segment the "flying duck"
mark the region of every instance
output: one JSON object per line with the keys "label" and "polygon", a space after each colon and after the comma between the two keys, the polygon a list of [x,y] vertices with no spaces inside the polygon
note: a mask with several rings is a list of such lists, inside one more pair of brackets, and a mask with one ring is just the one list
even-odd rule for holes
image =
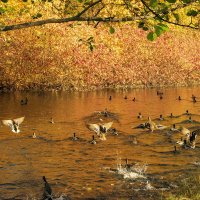
{"label": "flying duck", "polygon": [[12,132],[17,133],[19,133],[20,132],[19,127],[19,125],[23,122],[25,117],[21,117],[19,118],[8,120],[2,120],[2,123],[5,125],[10,127]]}
{"label": "flying duck", "polygon": [[94,131],[98,136],[101,132],[103,133],[107,133],[107,132],[112,126],[113,122],[107,122],[109,123],[101,124],[88,124],[87,126],[90,130]]}

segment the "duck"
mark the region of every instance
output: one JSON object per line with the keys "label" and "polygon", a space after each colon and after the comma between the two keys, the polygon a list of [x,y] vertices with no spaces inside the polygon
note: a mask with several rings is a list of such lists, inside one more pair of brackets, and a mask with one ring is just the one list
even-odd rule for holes
{"label": "duck", "polygon": [[43,176],[44,185],[44,189],[43,198],[46,200],[53,200],[52,194],[52,190],[50,185],[47,181],[45,176]]}
{"label": "duck", "polygon": [[178,129],[177,129],[175,124],[174,123],[170,129],[170,131],[178,131]]}
{"label": "duck", "polygon": [[179,101],[182,100],[180,95],[179,97],[178,95],[178,99]]}
{"label": "duck", "polygon": [[187,111],[183,114],[186,115],[190,115],[189,110],[185,110]]}
{"label": "duck", "polygon": [[116,135],[114,136],[118,135],[118,133],[116,129],[115,128],[111,128],[110,131],[112,134],[112,135]]}
{"label": "duck", "polygon": [[155,124],[156,123],[152,121],[150,117],[148,117],[148,121],[149,127],[148,127],[150,131],[151,129],[151,133],[152,132],[157,129],[157,125]]}
{"label": "duck", "polygon": [[52,117],[51,118],[49,121],[49,123],[54,124],[55,123]]}
{"label": "duck", "polygon": [[124,100],[128,99],[127,95],[125,95],[124,99],[126,99]]}
{"label": "duck", "polygon": [[160,94],[160,100],[164,99],[163,98],[162,94],[161,96]]}
{"label": "duck", "polygon": [[25,117],[21,117],[19,118],[6,120],[2,120],[2,123],[5,125],[10,127],[12,132],[17,133],[19,133],[20,132],[19,127],[20,124],[24,121]]}
{"label": "duck", "polygon": [[109,98],[110,102],[112,100],[112,96],[110,96]]}
{"label": "duck", "polygon": [[138,119],[142,119],[142,117],[143,117],[141,113],[139,112],[137,117]]}
{"label": "duck", "polygon": [[192,123],[193,121],[190,115],[188,121],[188,122]]}
{"label": "duck", "polygon": [[159,119],[161,121],[165,120],[164,119],[162,114],[160,114]]}
{"label": "duck", "polygon": [[96,139],[95,141],[95,136],[93,134],[92,139],[90,142],[90,144],[97,144]]}
{"label": "duck", "polygon": [[98,136],[101,132],[106,133],[107,133],[107,132],[112,126],[113,122],[107,122],[109,123],[101,124],[88,124],[87,126],[90,130],[94,131]]}
{"label": "duck", "polygon": [[77,137],[75,131],[73,134],[72,140],[75,141],[79,140],[79,137]]}
{"label": "duck", "polygon": [[141,129],[145,129],[145,128],[149,129],[150,128],[150,124],[147,122],[140,124],[137,126],[132,128]]}
{"label": "duck", "polygon": [[28,100],[27,96],[26,98],[21,100],[20,103],[22,105],[27,105],[28,101]]}
{"label": "duck", "polygon": [[190,148],[194,149],[195,147],[197,135],[197,131],[199,131],[200,129],[197,130],[192,132],[189,137],[189,144]]}
{"label": "duck", "polygon": [[196,97],[197,96],[192,95],[191,99],[192,97],[192,102],[195,103],[197,102]]}
{"label": "duck", "polygon": [[135,102],[136,100],[135,96],[132,100],[133,101]]}
{"label": "duck", "polygon": [[157,96],[163,95],[163,92],[157,90]]}
{"label": "duck", "polygon": [[129,164],[128,161],[128,159],[126,158],[124,167],[125,167],[127,171],[130,171],[133,166],[133,164]]}
{"label": "duck", "polygon": [[35,131],[32,136],[32,138],[36,139],[35,138],[37,137]]}
{"label": "duck", "polygon": [[137,138],[135,137],[134,136],[132,143],[136,145],[138,144]]}
{"label": "duck", "polygon": [[176,145],[174,145],[174,148],[173,153],[175,154],[179,154],[180,152],[179,150],[178,152]]}

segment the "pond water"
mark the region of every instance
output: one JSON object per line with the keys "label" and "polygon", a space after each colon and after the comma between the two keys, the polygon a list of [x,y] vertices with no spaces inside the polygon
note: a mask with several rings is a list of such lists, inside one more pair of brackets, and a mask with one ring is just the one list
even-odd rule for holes
{"label": "pond water", "polygon": [[[182,179],[197,171],[200,160],[200,140],[198,135],[195,149],[183,149],[177,146],[179,154],[173,152],[176,141],[180,139],[180,133],[171,133],[168,129],[151,133],[148,129],[134,129],[134,127],[146,121],[149,115],[154,120],[161,114],[167,119],[158,123],[169,126],[176,123],[192,130],[200,128],[200,97],[195,104],[191,100],[191,95],[200,95],[200,87],[195,88],[163,89],[164,94],[162,101],[157,95],[155,89],[120,91],[113,91],[109,90],[92,92],[68,93],[64,92],[26,93],[0,94],[0,120],[25,116],[25,120],[20,126],[21,133],[17,134],[11,132],[10,128],[1,124],[0,131],[0,150],[1,154],[0,165],[0,199],[41,199],[43,192],[43,185],[42,176],[46,176],[55,196],[68,195],[73,199],[156,199],[155,194],[169,191],[176,187]],[[101,119],[106,122],[113,121],[113,127],[119,131],[118,135],[107,134],[107,141],[102,141],[95,135],[98,144],[94,145],[89,143],[94,133],[86,127],[86,123],[105,123],[100,120],[101,116],[93,115],[95,111],[102,111],[106,108],[115,115],[114,119]],[[134,171],[129,172],[119,166],[121,162],[124,166],[126,157],[134,166]],[[188,115],[182,115],[187,110],[192,113],[191,117],[195,122],[187,123]],[[20,105],[20,99],[28,97],[28,105]],[[70,140],[75,131],[80,140],[76,141]],[[170,112],[179,117],[169,119]],[[139,112],[143,114],[143,119],[136,118]],[[51,117],[55,120],[54,124],[48,123]],[[180,94],[183,100],[176,100]],[[31,138],[34,131],[37,137]],[[135,137],[138,143],[133,142]],[[108,100],[111,94],[112,100]],[[137,101],[131,101],[135,97]],[[125,94],[128,98],[124,99]]]}

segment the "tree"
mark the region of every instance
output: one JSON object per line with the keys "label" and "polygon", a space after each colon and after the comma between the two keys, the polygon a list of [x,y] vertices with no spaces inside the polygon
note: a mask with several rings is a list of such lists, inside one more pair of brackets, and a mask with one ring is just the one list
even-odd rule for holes
{"label": "tree", "polygon": [[[7,31],[54,23],[84,22],[97,27],[99,23],[107,23],[110,27],[110,33],[115,33],[112,23],[137,23],[138,27],[148,32],[147,38],[152,41],[169,29],[168,24],[195,29],[199,29],[200,23],[199,15],[200,11],[199,7],[200,1],[198,0],[149,0],[151,1],[143,0],[95,0],[97,1],[89,0],[22,0],[17,2],[14,0],[1,0],[0,7],[0,14],[2,18],[0,22],[1,31]],[[7,17],[11,18],[8,23]]]}

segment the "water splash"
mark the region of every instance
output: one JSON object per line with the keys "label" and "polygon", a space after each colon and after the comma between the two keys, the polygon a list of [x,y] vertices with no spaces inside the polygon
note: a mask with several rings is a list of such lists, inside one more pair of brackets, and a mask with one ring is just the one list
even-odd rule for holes
{"label": "water splash", "polygon": [[122,165],[121,162],[121,158],[116,159],[118,160],[117,165],[117,171],[116,169],[117,174],[122,175],[124,179],[146,179],[145,175],[144,175],[147,169],[148,165],[146,164],[141,164],[137,163],[129,167],[125,166],[127,165]]}

